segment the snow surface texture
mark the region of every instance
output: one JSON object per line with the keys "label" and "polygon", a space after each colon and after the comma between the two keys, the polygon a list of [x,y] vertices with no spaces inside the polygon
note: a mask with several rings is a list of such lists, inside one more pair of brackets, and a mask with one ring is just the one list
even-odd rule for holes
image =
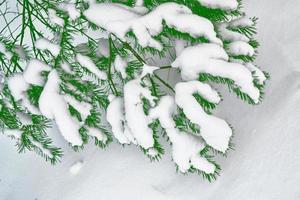
{"label": "snow surface texture", "polygon": [[[220,200],[254,200],[280,200],[284,199],[295,200],[300,198],[299,184],[300,174],[298,170],[300,153],[299,148],[299,124],[300,114],[299,71],[300,63],[298,58],[300,40],[298,31],[300,27],[296,24],[290,25],[295,16],[299,16],[300,2],[294,1],[289,2],[282,0],[274,1],[244,0],[244,6],[248,14],[260,17],[258,40],[262,42],[260,53],[257,63],[272,74],[272,80],[268,85],[265,99],[262,105],[255,107],[247,105],[239,101],[232,95],[225,96],[223,104],[218,111],[218,115],[227,117],[234,126],[237,133],[234,140],[236,152],[231,153],[227,159],[221,159],[222,165],[222,174],[215,183],[204,182],[196,175],[183,176],[175,173],[167,150],[162,162],[150,164],[135,146],[123,148],[117,145],[113,145],[105,151],[101,151],[92,144],[86,147],[84,151],[77,153],[71,151],[56,131],[51,134],[56,137],[56,143],[64,147],[65,155],[63,162],[59,165],[54,167],[40,160],[34,153],[19,154],[15,151],[14,142],[4,136],[1,136],[0,171],[0,199],[18,200],[23,199],[60,199],[64,200],[97,199],[137,199],[141,196],[146,200],[154,199],[163,200]],[[70,166],[78,160],[84,160],[84,166],[75,177],[68,174]],[[280,18],[277,13],[281,13]]]}

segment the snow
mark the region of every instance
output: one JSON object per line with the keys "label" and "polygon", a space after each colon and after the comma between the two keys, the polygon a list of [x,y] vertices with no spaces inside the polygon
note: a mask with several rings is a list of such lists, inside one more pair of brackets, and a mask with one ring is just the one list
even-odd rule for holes
{"label": "snow", "polygon": [[45,78],[43,78],[41,73],[45,71],[50,71],[51,69],[51,67],[44,63],[36,59],[31,59],[33,60],[30,60],[26,67],[26,68],[23,73],[24,80],[28,83],[31,84],[41,86],[43,86],[45,82]]}
{"label": "snow", "polygon": [[2,53],[6,52],[6,47],[5,46],[1,41],[0,44],[0,52]]}
{"label": "snow", "polygon": [[149,157],[154,157],[158,155],[159,153],[156,149],[152,148],[149,148],[146,153],[146,155],[151,156]]}
{"label": "snow", "polygon": [[81,101],[83,102],[81,102],[77,100],[73,97],[69,95],[64,95],[64,100],[70,105],[76,109],[81,115],[83,121],[85,121],[85,120],[90,114],[90,110],[91,112],[92,106],[88,103]]}
{"label": "snow", "polygon": [[10,60],[12,57],[12,53],[8,51],[7,50],[4,44],[0,41],[0,53],[4,54],[4,57],[5,55],[7,59]]}
{"label": "snow", "polygon": [[72,20],[75,20],[80,16],[80,12],[78,11],[73,3],[61,3],[60,5],[59,3],[59,8],[67,12],[69,16]]}
{"label": "snow", "polygon": [[219,33],[224,40],[229,41],[240,41],[249,42],[250,40],[249,38],[242,34],[234,31],[229,30],[228,28],[230,25],[230,23],[225,22],[221,22],[223,23],[218,24],[217,28],[219,32]]}
{"label": "snow", "polygon": [[2,87],[5,81],[5,76],[3,71],[1,69],[0,71],[0,92],[2,89]]}
{"label": "snow", "polygon": [[15,100],[22,100],[24,97],[25,93],[29,86],[26,82],[22,74],[20,73],[14,75],[10,77],[9,76],[8,83],[8,88],[10,89],[11,93]]}
{"label": "snow", "polygon": [[114,66],[116,71],[120,73],[123,79],[125,79],[127,76],[126,70],[127,64],[127,62],[118,55],[117,55],[114,62]]}
{"label": "snow", "polygon": [[254,77],[256,77],[258,81],[259,84],[262,85],[264,84],[267,78],[266,77],[264,73],[257,67],[251,63],[247,63],[246,66],[250,71],[254,73]]}
{"label": "snow", "polygon": [[187,47],[176,59],[172,64],[172,67],[180,69],[183,80],[195,80],[199,78],[199,73],[208,73],[214,76],[218,76],[231,79],[238,85],[243,92],[249,95],[256,103],[259,102],[260,93],[258,89],[254,86],[253,82],[253,78],[251,72],[244,66],[238,63],[228,62],[228,56],[223,48],[215,44],[199,44],[201,45]]}
{"label": "snow", "polygon": [[55,10],[53,9],[48,9],[49,20],[54,24],[55,24],[62,27],[63,25],[64,27],[64,20],[62,18],[58,17]]}
{"label": "snow", "polygon": [[228,52],[230,55],[237,56],[253,56],[255,53],[255,51],[253,47],[247,43],[243,41],[237,41],[230,43],[228,46]]}
{"label": "snow", "polygon": [[87,69],[92,73],[96,75],[100,80],[106,80],[107,78],[107,77],[106,73],[98,69],[98,68],[89,57],[81,55],[82,54],[77,54],[76,57],[76,59],[80,64],[81,65]]}
{"label": "snow", "polygon": [[21,131],[17,129],[7,129],[9,130],[5,130],[5,135],[9,137],[15,138],[16,139],[20,139],[22,134],[22,131]]}
{"label": "snow", "polygon": [[109,48],[109,44],[108,39],[104,39],[103,38],[99,39],[99,48],[98,48],[100,55],[101,55],[107,58],[108,56],[109,58],[110,53]]}
{"label": "snow", "polygon": [[74,146],[76,145],[81,146],[83,142],[78,132],[80,127],[73,117],[69,114],[68,106],[64,98],[60,93],[60,85],[61,81],[58,74],[55,69],[49,73],[47,82],[41,94],[39,101],[39,109],[43,115],[50,119],[54,119],[60,131],[64,138]]}
{"label": "snow", "polygon": [[17,112],[16,114],[20,122],[24,125],[31,125],[32,123],[32,121],[31,116],[30,116],[26,114],[21,112]]}
{"label": "snow", "polygon": [[37,48],[41,50],[48,50],[54,57],[58,56],[58,55],[60,51],[60,46],[56,44],[53,43],[47,39],[43,38],[38,39],[35,43],[36,48]]}
{"label": "snow", "polygon": [[148,126],[151,122],[148,116],[146,116],[144,112],[143,107],[142,97],[148,99],[153,106],[154,102],[154,98],[151,94],[150,90],[141,86],[139,79],[134,79],[125,84],[124,89],[124,98],[125,116],[127,124],[131,132],[139,145],[145,149],[153,147],[154,143],[153,135],[152,130]]}
{"label": "snow", "polygon": [[33,114],[39,115],[40,114],[41,114],[37,107],[31,104],[31,103],[28,98],[24,98],[21,102],[21,103],[27,110]]}
{"label": "snow", "polygon": [[45,155],[51,157],[49,158],[53,157],[50,151],[51,150],[49,150],[45,148],[44,148],[42,144],[36,141],[31,137],[31,140],[30,140],[33,145],[40,149],[41,152]]}
{"label": "snow", "polygon": [[119,97],[114,97],[116,98],[112,99],[107,109],[106,119],[108,121],[112,128],[112,132],[115,138],[122,144],[130,144],[130,140],[128,139],[124,133],[125,129],[124,125],[125,121],[124,110],[123,99]]}
{"label": "snow", "polygon": [[34,106],[32,105],[27,97],[27,96],[26,92],[29,87],[29,85],[25,80],[22,74],[21,73],[17,73],[10,77],[9,77],[7,82],[8,84],[8,88],[10,89],[11,93],[14,98],[14,100],[19,101],[24,108],[25,108],[33,114],[40,114],[39,110]]}
{"label": "snow", "polygon": [[155,72],[154,71],[159,69],[158,67],[154,66],[149,66],[151,65],[144,64],[143,67],[142,74],[141,72],[140,78],[142,78],[149,74],[150,75],[151,75]]}
{"label": "snow", "polygon": [[174,3],[164,3],[151,12],[143,16],[137,13],[130,8],[119,4],[109,3],[102,3],[100,4],[92,4],[88,10],[83,13],[87,18],[87,19],[117,36],[123,40],[126,40],[125,36],[129,31],[133,31],[133,32],[137,38],[139,44],[143,47],[152,47],[162,51],[162,45],[156,40],[153,37],[161,32],[163,28],[163,21],[170,27],[182,32],[188,33],[194,37],[199,37],[203,36],[207,38],[212,42],[219,44],[223,44],[216,36],[213,24],[205,18],[192,14],[191,10],[185,6]]}
{"label": "snow", "polygon": [[187,46],[187,42],[184,40],[176,39],[174,43],[174,45],[176,56],[179,56],[182,52]]}
{"label": "snow", "polygon": [[85,163],[81,160],[77,161],[74,163],[72,165],[69,169],[69,173],[74,176],[78,174],[82,168],[84,164]]}
{"label": "snow", "polygon": [[73,74],[72,73],[72,69],[69,63],[65,62],[62,62],[61,67],[65,72]]}
{"label": "snow", "polygon": [[89,135],[98,139],[98,140],[104,142],[102,143],[106,143],[107,139],[108,139],[106,135],[99,129],[90,127],[87,127],[88,132],[88,136]]}
{"label": "snow", "polygon": [[144,0],[136,0],[135,6],[139,6],[140,7],[144,5]]}
{"label": "snow", "polygon": [[[161,162],[151,162],[134,146],[123,147],[118,144],[113,144],[103,152],[92,142],[79,152],[74,152],[61,138],[55,127],[49,134],[55,136],[57,144],[62,146],[65,153],[61,163],[55,166],[45,162],[38,156],[30,152],[22,154],[17,153],[14,141],[0,134],[0,199],[18,200],[23,199],[49,199],[72,200],[125,199],[162,200],[254,200],[295,200],[299,199],[300,162],[299,137],[300,128],[299,124],[300,114],[299,100],[300,96],[299,89],[300,80],[299,75],[299,23],[290,24],[299,16],[300,1],[273,0],[243,0],[244,7],[251,16],[255,15],[259,17],[258,28],[259,32],[258,39],[261,43],[258,59],[256,64],[271,73],[271,81],[267,82],[265,98],[262,104],[258,106],[249,106],[227,93],[218,109],[218,115],[230,120],[235,129],[235,151],[230,151],[228,157],[220,159],[222,170],[216,182],[209,183],[196,174],[187,176],[176,173],[167,148]],[[84,166],[76,176],[68,176],[70,166],[78,160],[84,160]]]}
{"label": "snow", "polygon": [[224,120],[214,116],[206,113],[201,106],[197,101],[193,95],[193,94],[197,93],[208,101],[212,103],[219,103],[221,99],[216,91],[214,90],[207,84],[202,83],[198,81],[192,81],[186,82],[177,83],[175,87],[175,101],[178,106],[183,109],[183,111],[187,117],[192,122],[200,126],[200,133],[206,143],[215,149],[225,153],[228,148],[229,141],[232,134],[232,131],[229,125]]}
{"label": "snow", "polygon": [[210,8],[217,8],[227,10],[236,10],[238,6],[238,4],[237,0],[198,0],[201,4]]}
{"label": "snow", "polygon": [[12,95],[16,101],[20,101],[21,105],[23,106],[29,111],[33,114],[40,114],[40,111],[36,107],[32,105],[27,96],[26,92],[29,88],[30,84],[42,86],[44,84],[44,80],[40,73],[43,71],[48,71],[51,69],[49,66],[39,60],[33,59],[31,60],[30,60],[26,67],[23,74],[19,73],[16,74],[8,78],[8,86],[10,90]]}
{"label": "snow", "polygon": [[155,108],[150,111],[150,116],[154,119],[158,118],[162,127],[164,128],[172,144],[172,156],[174,161],[178,166],[180,171],[184,173],[188,171],[192,166],[197,169],[203,171],[208,174],[215,172],[215,166],[207,161],[206,158],[201,157],[199,153],[205,147],[205,143],[203,143],[200,137],[187,133],[182,133],[176,129],[176,125],[172,117],[175,112],[176,106],[173,97],[169,96],[165,96],[161,98],[159,104]]}
{"label": "snow", "polygon": [[252,20],[245,16],[238,18],[231,21],[230,23],[230,27],[249,27],[254,25],[254,22]]}

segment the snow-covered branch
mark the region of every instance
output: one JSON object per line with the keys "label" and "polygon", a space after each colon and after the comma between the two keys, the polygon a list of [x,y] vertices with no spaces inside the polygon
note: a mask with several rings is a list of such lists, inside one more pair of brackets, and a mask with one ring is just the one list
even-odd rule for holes
{"label": "snow-covered branch", "polygon": [[[141,0],[135,1],[115,1],[111,3],[104,1],[76,1],[76,3],[61,1],[57,4],[53,1],[18,1],[17,5],[18,15],[14,18],[4,20],[5,24],[0,30],[0,73],[6,76],[1,80],[0,95],[0,127],[6,135],[16,140],[19,151],[33,150],[53,164],[57,162],[62,154],[61,150],[53,145],[47,133],[51,123],[55,123],[64,139],[76,150],[81,149],[92,138],[99,147],[104,148],[115,138],[122,145],[136,144],[152,160],[157,160],[165,153],[160,141],[165,135],[172,145],[172,158],[181,173],[197,172],[210,181],[216,178],[221,168],[213,159],[213,153],[226,154],[231,147],[233,132],[228,122],[214,115],[213,110],[222,100],[221,94],[210,86],[211,82],[225,84],[243,100],[251,104],[257,104],[262,100],[263,88],[269,76],[254,64],[259,44],[255,39],[257,18],[248,18],[241,10],[241,0],[206,0],[174,2]],[[160,75],[160,70],[172,70],[182,76],[175,84]],[[12,23],[18,21],[20,25],[12,30]]]}

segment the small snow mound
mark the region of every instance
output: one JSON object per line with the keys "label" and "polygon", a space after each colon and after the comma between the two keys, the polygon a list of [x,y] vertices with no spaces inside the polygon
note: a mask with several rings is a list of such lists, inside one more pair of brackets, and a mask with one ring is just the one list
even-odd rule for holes
{"label": "small snow mound", "polygon": [[198,0],[201,4],[207,7],[217,9],[217,8],[227,10],[236,10],[238,6],[238,4],[237,0]]}
{"label": "small snow mound", "polygon": [[48,50],[52,55],[56,57],[57,56],[59,55],[61,49],[59,45],[53,43],[47,39],[43,38],[41,38],[37,40],[35,44],[36,48],[37,48],[44,51],[44,50]]}
{"label": "small snow mound", "polygon": [[72,20],[76,20],[80,15],[80,12],[76,9],[75,4],[69,3],[61,3],[59,6],[61,9],[67,12],[69,16]]}
{"label": "small snow mound", "polygon": [[58,16],[57,15],[55,10],[53,9],[48,9],[49,20],[54,24],[55,24],[62,27],[64,24],[64,20]]}
{"label": "small snow mound", "polygon": [[77,175],[80,171],[83,166],[84,163],[83,160],[78,160],[80,161],[77,161],[74,163],[72,165],[69,169],[69,172],[73,175]]}
{"label": "small snow mound", "polygon": [[241,41],[237,41],[230,43],[228,46],[228,50],[229,54],[233,55],[234,56],[254,56],[255,52],[254,48],[249,44],[247,42]]}
{"label": "small snow mound", "polygon": [[254,23],[251,19],[246,17],[247,16],[245,16],[238,18],[233,20],[233,21],[230,22],[230,26],[233,27],[242,27],[253,26],[254,24]]}
{"label": "small snow mound", "polygon": [[156,149],[152,148],[148,149],[148,150],[146,154],[151,157],[154,157],[158,155],[159,153]]}

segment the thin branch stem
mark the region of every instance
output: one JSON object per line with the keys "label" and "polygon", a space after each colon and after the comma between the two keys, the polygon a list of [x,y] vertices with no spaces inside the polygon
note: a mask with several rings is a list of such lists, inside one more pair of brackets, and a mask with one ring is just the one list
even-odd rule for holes
{"label": "thin branch stem", "polygon": [[[146,61],[131,47],[128,43],[123,41],[118,38],[118,40],[122,42],[125,48],[129,50],[129,51],[133,53],[133,54],[141,63],[146,64]],[[175,90],[165,81],[157,75],[154,72],[154,77],[158,80],[164,85],[168,88],[173,92],[175,93]],[[154,82],[151,76],[149,76],[149,78],[151,82],[152,86],[155,92],[155,87]],[[158,68],[160,69],[169,69],[173,67],[171,66],[164,66],[162,67]]]}
{"label": "thin branch stem", "polygon": [[169,69],[173,68],[171,67],[173,66],[162,66],[161,68],[160,66],[158,70]]}
{"label": "thin branch stem", "polygon": [[146,64],[146,61],[132,48],[127,42],[123,42],[124,47],[129,50],[129,51],[133,53],[133,54],[141,63]]}
{"label": "thin branch stem", "polygon": [[6,9],[4,13],[3,13],[1,9],[0,8],[0,12],[7,26],[6,26],[8,29],[12,38],[14,39],[10,26],[8,25],[9,23],[7,20],[6,16],[7,10],[7,2],[6,5]]}
{"label": "thin branch stem", "polygon": [[112,79],[112,75],[111,71],[112,67],[112,58],[113,54],[112,49],[112,39],[110,35],[109,37],[109,50],[110,54],[109,59],[108,77],[108,79],[112,88],[113,93],[117,96],[119,95],[114,83]]}
{"label": "thin branch stem", "polygon": [[[14,22],[14,20],[16,20],[19,16],[20,18],[21,14],[19,14],[15,16],[11,21],[7,23],[5,27],[0,31],[0,35],[1,34],[7,29],[5,28],[8,28],[12,22]],[[11,33],[14,33],[12,30]]]}
{"label": "thin branch stem", "polygon": [[9,67],[5,62],[3,58],[2,59],[2,55],[0,55],[0,60],[4,65],[8,71],[9,73],[13,73],[12,72]]}
{"label": "thin branch stem", "polygon": [[170,85],[166,82],[160,77],[154,73],[154,77],[158,80],[164,85],[168,88],[173,92],[175,93],[175,91],[171,85]]}
{"label": "thin branch stem", "polygon": [[[24,5],[18,0],[18,4],[19,3],[23,6],[22,15],[22,27],[20,35],[21,37],[20,42],[20,46],[22,46],[24,38],[26,26],[26,22],[24,21],[26,21],[26,17],[25,13],[26,9],[25,11],[25,5]],[[18,39],[18,36],[17,37]]]}
{"label": "thin branch stem", "polygon": [[158,93],[156,89],[154,80],[151,78],[150,74],[148,74],[149,79],[153,87],[153,90],[154,96],[158,96]]}

